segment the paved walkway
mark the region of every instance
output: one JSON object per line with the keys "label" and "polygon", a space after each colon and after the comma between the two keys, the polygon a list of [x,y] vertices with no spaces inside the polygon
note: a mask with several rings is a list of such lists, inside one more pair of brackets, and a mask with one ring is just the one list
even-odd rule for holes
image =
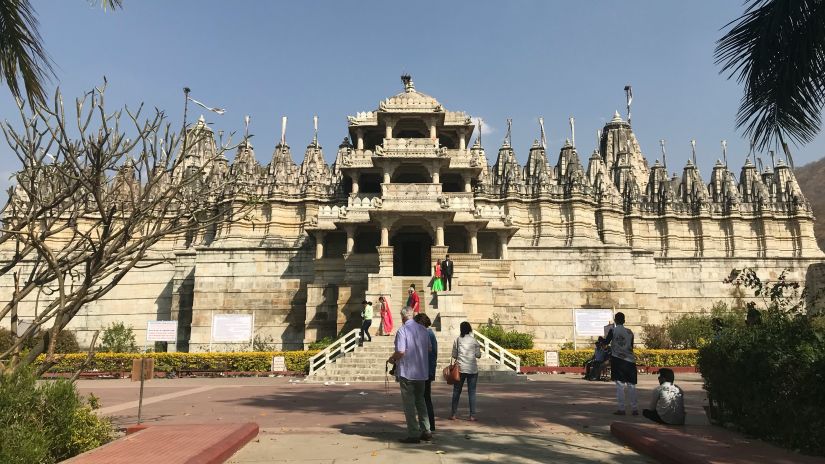
{"label": "paved walkway", "polygon": [[[615,420],[615,386],[611,383],[582,381],[578,375],[531,375],[514,384],[478,384],[478,422],[447,420],[452,387],[438,381],[433,388],[437,427],[432,444],[402,445],[396,441],[406,433],[397,384],[307,384],[295,378],[157,379],[146,383],[143,416],[147,424],[195,424],[258,423],[260,435],[227,461],[236,464],[267,463],[430,463],[533,462],[651,463],[657,461],[638,454],[612,436],[609,428]],[[799,456],[759,442],[756,448],[734,434],[708,426],[702,407],[705,399],[699,374],[678,374],[677,383],[686,391],[687,427],[680,428],[668,437],[641,417],[626,416],[621,418],[626,424],[651,433],[645,440],[674,449],[690,441],[707,443],[707,432],[732,435],[719,441],[717,449],[736,446],[726,454],[737,459],[724,458],[725,453],[706,453],[706,461],[687,459],[687,453],[674,453],[678,463],[698,462],[727,463],[762,462],[796,462]],[[139,383],[126,380],[79,380],[80,392],[98,395],[102,407],[98,412],[112,417],[117,425],[126,426],[136,423]],[[645,407],[656,384],[656,376],[641,374],[638,387],[639,407]],[[460,404],[459,417],[467,417],[466,391]],[[712,448],[699,444],[687,448],[703,448],[702,452]],[[676,432],[696,435],[679,436]]]}
{"label": "paved walkway", "polygon": [[[382,384],[333,385],[307,384],[292,378],[258,378],[154,380],[146,383],[143,415],[146,423],[183,423],[257,422],[261,428],[260,435],[232,458],[233,463],[289,462],[298,463],[351,462],[369,457],[371,462],[489,462],[612,462],[633,463],[654,462],[625,447],[610,435],[609,426],[613,419],[615,387],[609,383],[583,381],[577,376],[553,375],[533,375],[516,384],[480,384],[478,394],[479,423],[444,420],[448,415],[452,387],[439,382],[432,388],[437,414],[436,438],[433,444],[401,445],[395,440],[406,435],[397,384],[390,382],[387,388]],[[103,411],[122,426],[136,422],[138,384],[123,380],[89,380],[78,382],[82,392],[93,392],[100,398]],[[694,375],[685,377],[681,384],[693,400],[688,402],[690,417],[703,424],[701,381]],[[640,400],[643,404],[656,382],[655,376],[641,375],[640,380]],[[466,391],[459,408],[459,416],[467,417]]]}

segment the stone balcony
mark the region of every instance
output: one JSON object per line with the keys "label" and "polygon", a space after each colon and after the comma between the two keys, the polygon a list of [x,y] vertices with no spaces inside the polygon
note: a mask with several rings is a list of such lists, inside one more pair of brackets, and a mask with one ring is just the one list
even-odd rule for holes
{"label": "stone balcony", "polygon": [[384,157],[417,158],[432,158],[446,155],[446,149],[440,148],[439,143],[437,139],[421,138],[397,138],[387,139],[385,138],[382,145],[375,147],[375,155]]}

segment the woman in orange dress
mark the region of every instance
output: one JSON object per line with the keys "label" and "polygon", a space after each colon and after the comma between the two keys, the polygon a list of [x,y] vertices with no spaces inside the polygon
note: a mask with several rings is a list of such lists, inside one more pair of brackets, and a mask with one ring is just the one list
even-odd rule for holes
{"label": "woman in orange dress", "polygon": [[383,295],[379,297],[380,308],[380,312],[381,324],[380,326],[382,335],[386,336],[390,336],[393,328],[393,321],[391,312],[389,304],[387,300]]}

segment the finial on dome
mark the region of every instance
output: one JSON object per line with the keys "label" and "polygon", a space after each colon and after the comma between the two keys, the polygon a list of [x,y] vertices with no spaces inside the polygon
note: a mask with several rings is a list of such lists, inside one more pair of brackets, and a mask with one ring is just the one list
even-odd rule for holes
{"label": "finial on dome", "polygon": [[414,84],[410,75],[406,73],[401,76],[402,84],[403,82],[404,86],[405,92],[409,93],[415,91],[415,89]]}
{"label": "finial on dome", "polygon": [[612,119],[610,122],[613,123],[619,123],[623,122],[623,121],[618,111],[619,110],[616,110]]}

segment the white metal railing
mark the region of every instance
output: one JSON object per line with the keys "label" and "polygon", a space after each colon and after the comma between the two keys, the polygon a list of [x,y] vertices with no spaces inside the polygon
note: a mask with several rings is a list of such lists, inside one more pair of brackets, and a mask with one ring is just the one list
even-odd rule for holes
{"label": "white metal railing", "polygon": [[499,364],[515,371],[517,374],[520,373],[520,358],[502,347],[480,333],[473,331],[473,334],[480,343],[481,345],[482,352]]}
{"label": "white metal railing", "polygon": [[326,367],[330,362],[343,355],[354,350],[358,345],[358,341],[360,329],[354,329],[336,340],[326,348],[314,356],[309,359],[309,375],[313,375],[318,371]]}

